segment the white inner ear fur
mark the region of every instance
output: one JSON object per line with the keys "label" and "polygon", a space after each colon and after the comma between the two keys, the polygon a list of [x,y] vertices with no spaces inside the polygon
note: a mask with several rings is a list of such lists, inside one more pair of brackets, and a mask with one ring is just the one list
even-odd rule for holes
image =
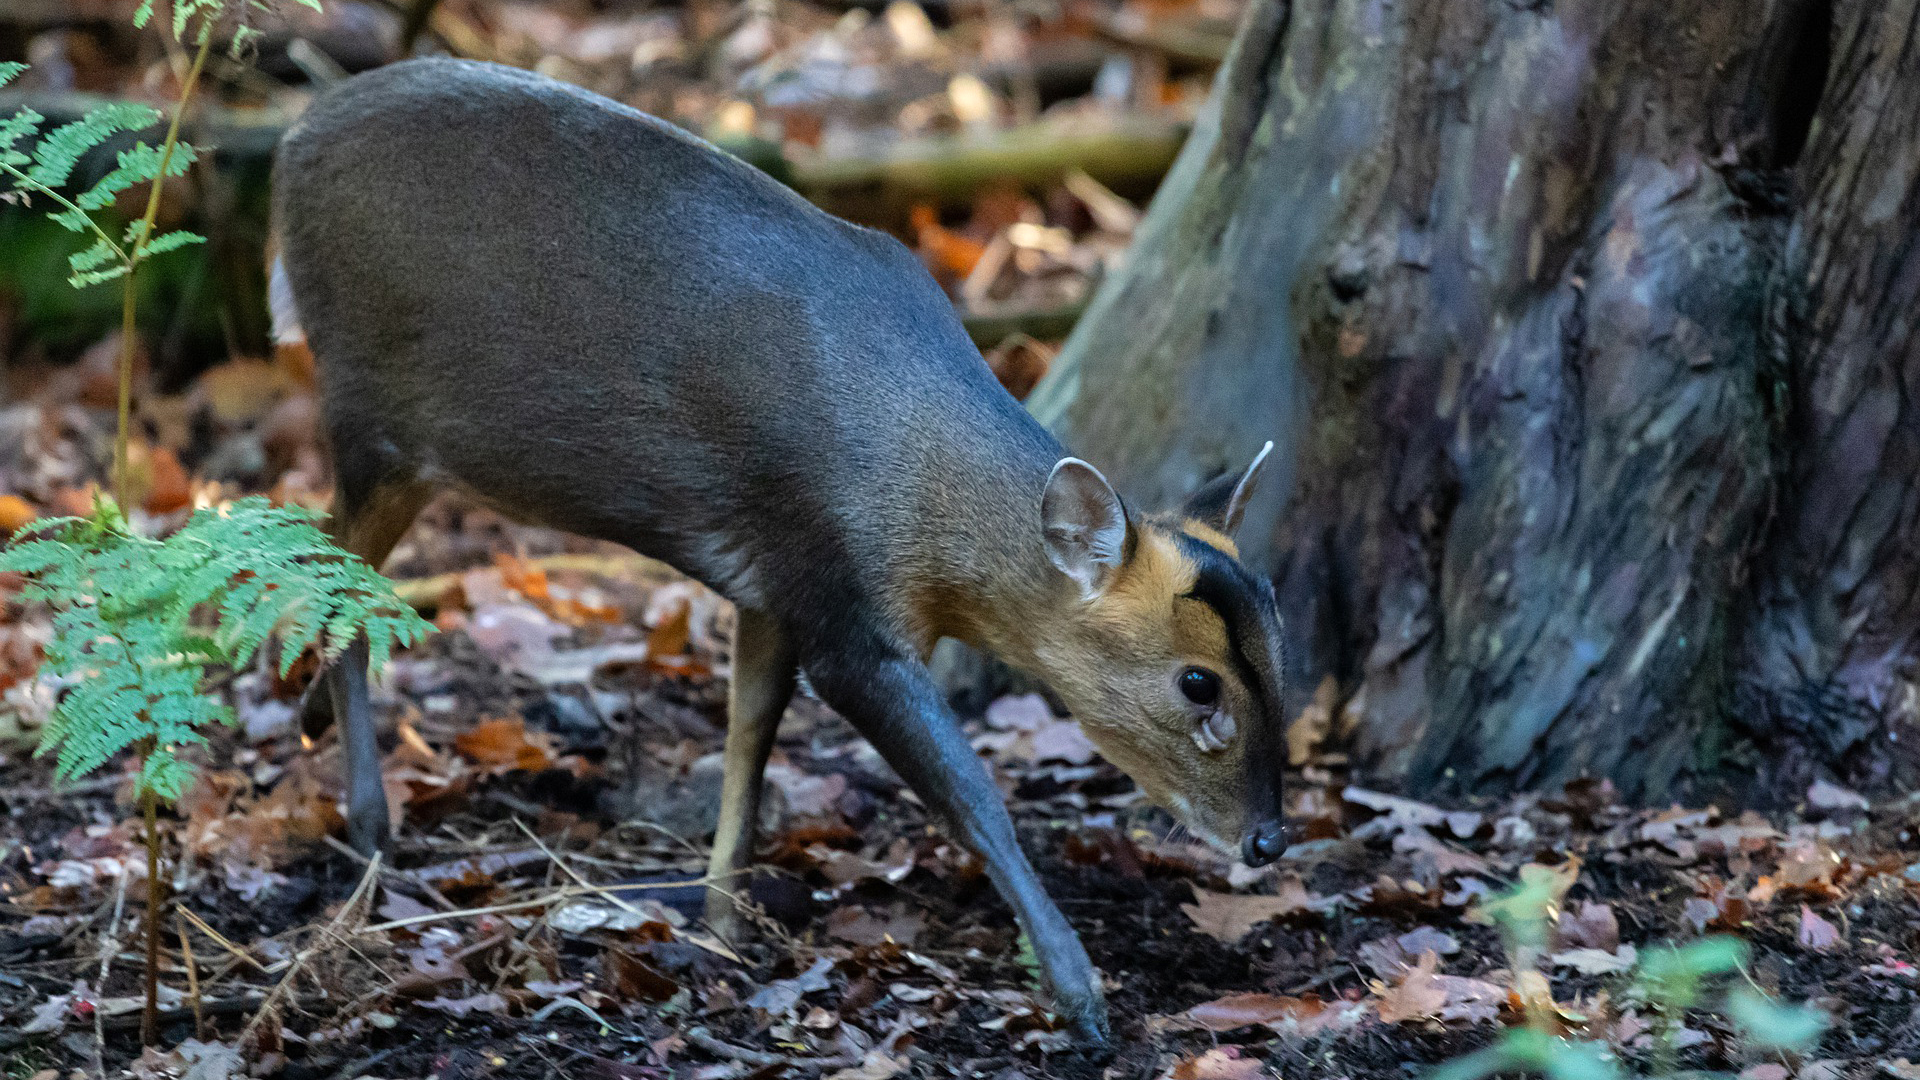
{"label": "white inner ear fur", "polygon": [[1223,532],[1232,535],[1238,528],[1249,500],[1274,444],[1270,439],[1256,455],[1236,485],[1230,496],[1224,522]]}
{"label": "white inner ear fur", "polygon": [[1103,475],[1088,463],[1072,457],[1060,459],[1048,478],[1041,506],[1043,533],[1050,561],[1080,587],[1083,598],[1090,599],[1102,593],[1123,561],[1128,527],[1123,505]]}

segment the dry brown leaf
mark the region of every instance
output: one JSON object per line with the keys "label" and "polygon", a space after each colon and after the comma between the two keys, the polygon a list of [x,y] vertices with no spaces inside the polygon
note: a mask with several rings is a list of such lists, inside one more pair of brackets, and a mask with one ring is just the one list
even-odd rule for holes
{"label": "dry brown leaf", "polygon": [[1319,1000],[1259,993],[1240,993],[1193,1006],[1183,1014],[1197,1026],[1210,1031],[1223,1032],[1254,1025],[1265,1025],[1289,1019],[1300,1020],[1309,1019],[1325,1011],[1326,1005]]}
{"label": "dry brown leaf", "polygon": [[1164,1075],[1167,1080],[1253,1080],[1263,1075],[1263,1063],[1256,1059],[1242,1057],[1238,1046],[1226,1046],[1208,1050],[1201,1054],[1178,1062]]}
{"label": "dry brown leaf", "polygon": [[1439,957],[1429,950],[1422,954],[1400,983],[1391,987],[1375,984],[1378,1012],[1383,1022],[1394,1023],[1429,1019],[1480,1022],[1494,1019],[1508,996],[1507,990],[1484,980],[1437,973]]}
{"label": "dry brown leaf", "polygon": [[1297,878],[1282,878],[1279,894],[1275,896],[1227,894],[1194,888],[1196,903],[1182,905],[1182,909],[1200,931],[1228,944],[1238,943],[1256,924],[1272,919],[1312,911],[1313,898]]}
{"label": "dry brown leaf", "polygon": [[1556,944],[1563,949],[1591,949],[1612,952],[1620,943],[1618,921],[1610,905],[1604,902],[1582,901],[1564,910],[1554,932]]}
{"label": "dry brown leaf", "polygon": [[904,946],[913,945],[924,926],[924,918],[915,912],[907,909],[893,909],[880,916],[857,905],[835,909],[826,919],[826,928],[830,937],[856,945],[875,946],[889,940]]}

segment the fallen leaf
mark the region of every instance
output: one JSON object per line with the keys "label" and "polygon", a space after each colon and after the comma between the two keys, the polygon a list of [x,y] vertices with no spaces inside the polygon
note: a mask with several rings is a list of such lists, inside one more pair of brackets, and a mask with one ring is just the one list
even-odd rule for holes
{"label": "fallen leaf", "polygon": [[859,1064],[852,1067],[841,1069],[828,1075],[825,1080],[888,1080],[906,1071],[910,1063],[906,1054],[892,1054],[876,1047],[866,1053]]}
{"label": "fallen leaf", "polygon": [[1869,801],[1858,793],[1825,780],[1818,780],[1810,786],[1806,794],[1807,801],[1811,806],[1825,810],[1854,809],[1866,810],[1870,807]]}
{"label": "fallen leaf", "polygon": [[1423,926],[1402,935],[1395,939],[1397,944],[1410,957],[1417,956],[1426,951],[1432,951],[1441,956],[1448,956],[1457,953],[1460,948],[1459,943],[1451,935],[1431,927]]}
{"label": "fallen leaf", "polygon": [[11,493],[0,495],[0,531],[9,534],[20,529],[40,516],[37,508],[20,496]]}
{"label": "fallen leaf", "polygon": [[1032,693],[1023,695],[1012,695],[999,698],[988,705],[984,714],[984,718],[989,727],[998,730],[1035,732],[1054,720],[1052,710],[1041,695]]}
{"label": "fallen leaf", "polygon": [[1555,941],[1563,947],[1591,949],[1610,952],[1620,944],[1617,916],[1606,902],[1582,901],[1564,911],[1556,927]]}
{"label": "fallen leaf", "polygon": [[829,936],[852,944],[873,946],[891,940],[905,946],[912,946],[924,925],[924,920],[918,913],[904,909],[896,909],[881,917],[861,907],[850,906],[836,909],[828,918],[826,925]]}
{"label": "fallen leaf", "polygon": [[555,641],[572,633],[571,629],[528,602],[478,604],[474,607],[466,625],[467,634],[487,657],[500,666],[539,678],[543,666],[551,661]]}
{"label": "fallen leaf", "polygon": [[1033,760],[1038,761],[1058,760],[1073,765],[1086,765],[1096,757],[1097,750],[1076,722],[1068,720],[1050,722],[1032,734]]}
{"label": "fallen leaf", "polygon": [[1229,894],[1194,888],[1195,903],[1182,905],[1182,909],[1192,921],[1196,929],[1225,943],[1235,944],[1259,923],[1312,910],[1313,899],[1298,879],[1288,878],[1281,881],[1279,894],[1274,896]]}
{"label": "fallen leaf", "polygon": [[1376,985],[1378,1011],[1382,1022],[1391,1023],[1430,1019],[1475,1023],[1494,1020],[1508,995],[1507,990],[1484,980],[1437,973],[1439,958],[1433,951],[1422,954],[1400,983],[1391,987]]}
{"label": "fallen leaf", "polygon": [[508,1004],[504,997],[497,993],[485,993],[464,998],[454,999],[439,997],[418,1002],[419,1007],[445,1013],[457,1017],[464,1017],[477,1013],[503,1016],[507,1015]]}
{"label": "fallen leaf", "polygon": [[780,790],[789,813],[806,816],[821,816],[832,812],[840,799],[848,790],[847,778],[841,773],[814,775],[785,762],[770,763],[764,778]]}
{"label": "fallen leaf", "polygon": [[1435,1018],[1447,1002],[1447,992],[1436,982],[1437,954],[1423,953],[1415,967],[1409,969],[1398,984],[1379,991],[1377,1009],[1382,1022],[1391,1024],[1412,1020]]}
{"label": "fallen leaf", "polygon": [[1343,1001],[1325,1002],[1313,995],[1296,997],[1244,992],[1197,1005],[1178,1015],[1149,1023],[1156,1030],[1202,1030],[1224,1032],[1250,1026],[1262,1026],[1283,1037],[1296,1038],[1308,1037],[1357,1025],[1368,1011],[1365,1003]]}
{"label": "fallen leaf", "polygon": [[1611,952],[1597,948],[1578,948],[1552,954],[1548,960],[1556,967],[1568,968],[1589,975],[1611,974],[1631,970],[1637,961],[1637,951],[1633,945],[1620,945],[1617,950]]}
{"label": "fallen leaf", "polygon": [[502,718],[482,721],[454,738],[456,752],[476,763],[501,772],[519,770],[538,772],[548,767],[553,760],[545,748],[529,739],[522,718]]}
{"label": "fallen leaf", "polygon": [[1210,1049],[1197,1056],[1180,1061],[1164,1074],[1165,1080],[1253,1080],[1263,1075],[1263,1063],[1256,1059],[1242,1057],[1240,1048],[1235,1045]]}
{"label": "fallen leaf", "polygon": [[649,633],[647,643],[649,660],[657,660],[666,658],[687,655],[691,640],[691,621],[692,604],[689,599],[682,599],[665,617],[661,618]]}
{"label": "fallen leaf", "polygon": [[603,971],[607,977],[606,985],[609,990],[624,1000],[660,1003],[671,999],[680,989],[679,983],[656,967],[644,957],[621,949],[609,949],[602,953]]}
{"label": "fallen leaf", "polygon": [[1345,801],[1380,812],[1384,816],[1368,822],[1353,833],[1357,837],[1364,838],[1375,835],[1384,835],[1408,826],[1416,826],[1429,829],[1447,824],[1448,813],[1432,805],[1405,798],[1372,791],[1349,785],[1340,795]]}
{"label": "fallen leaf", "polygon": [[143,506],[151,514],[167,514],[186,508],[192,504],[192,488],[189,476],[175,454],[165,447],[156,447],[149,452],[145,461],[147,478],[146,495]]}
{"label": "fallen leaf", "polygon": [[1798,933],[1798,942],[1802,947],[1818,952],[1824,952],[1836,946],[1841,940],[1840,932],[1833,924],[1815,913],[1806,904],[1802,904]]}
{"label": "fallen leaf", "polygon": [[830,984],[827,976],[834,966],[834,960],[820,956],[807,970],[796,976],[768,984],[747,1000],[746,1005],[775,1017],[783,1017],[792,1012],[804,995],[828,988]]}

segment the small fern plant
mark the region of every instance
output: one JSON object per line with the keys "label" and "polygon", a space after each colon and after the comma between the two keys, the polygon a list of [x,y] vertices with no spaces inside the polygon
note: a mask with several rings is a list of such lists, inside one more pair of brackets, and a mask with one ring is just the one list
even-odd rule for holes
{"label": "small fern plant", "polygon": [[[141,1042],[156,1041],[160,912],[165,903],[157,806],[177,800],[193,779],[193,765],[180,752],[207,742],[205,728],[234,719],[232,710],[204,687],[210,665],[245,666],[278,634],[282,674],[310,646],[331,661],[358,638],[367,640],[373,669],[381,668],[394,647],[414,643],[431,629],[374,569],[333,545],[305,510],[275,507],[259,497],[196,512],[174,534],[158,539],[142,535],[130,522],[130,422],[136,323],[136,276],[147,259],[203,241],[187,230],[156,232],[158,212],[167,180],[183,176],[201,155],[180,137],[181,124],[211,50],[217,20],[264,6],[261,0],[172,0],[171,36],[196,47],[159,145],[138,141],[118,152],[114,167],[81,193],[66,190],[84,156],[117,136],[156,128],[164,117],[145,103],[113,102],[49,130],[44,116],[28,108],[0,120],[0,198],[46,200],[53,221],[91,241],[69,257],[71,285],[80,288],[118,281],[122,298],[121,347],[118,362],[118,420],[112,473],[113,497],[97,496],[92,515],[34,521],[0,557],[0,569],[25,575],[21,599],[46,602],[54,611],[54,638],[46,647],[46,673],[64,687],[39,751],[56,754],[56,776],[77,779],[131,748],[141,759],[134,787],[146,825],[147,873],[145,1002]],[[147,183],[144,212],[119,229],[105,224],[123,192]],[[17,77],[25,65],[0,62],[0,87]],[[133,20],[141,28],[154,16],[153,0],[143,0]],[[238,18],[231,39],[237,51],[250,35]],[[318,0],[296,0],[317,11]]]}
{"label": "small fern plant", "polygon": [[27,575],[20,599],[46,601],[54,610],[54,638],[46,648],[46,673],[65,688],[50,724],[43,731],[41,751],[57,753],[56,776],[65,780],[86,775],[129,747],[144,749],[135,794],[171,803],[190,785],[194,770],[178,751],[207,742],[202,728],[234,720],[232,708],[202,690],[209,665],[244,666],[277,634],[281,674],[310,646],[330,660],[363,635],[376,670],[396,647],[414,643],[432,627],[396,596],[386,578],[334,545],[303,509],[277,508],[258,496],[199,511],[164,541],[138,536],[112,501],[101,497],[92,517],[43,520],[32,525],[33,535],[0,554],[0,570]]}

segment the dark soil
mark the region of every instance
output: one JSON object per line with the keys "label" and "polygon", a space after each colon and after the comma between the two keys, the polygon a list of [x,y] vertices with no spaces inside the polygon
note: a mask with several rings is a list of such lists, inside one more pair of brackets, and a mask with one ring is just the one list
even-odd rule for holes
{"label": "dark soil", "polygon": [[[1292,1077],[1404,1078],[1490,1043],[1519,1016],[1384,1023],[1372,1006],[1406,977],[1403,964],[1382,961],[1378,943],[1424,927],[1452,938],[1439,973],[1511,984],[1500,934],[1465,918],[1473,893],[1504,889],[1527,863],[1580,866],[1562,909],[1603,902],[1617,919],[1619,940],[1645,949],[1724,930],[1751,944],[1747,978],[1788,1001],[1810,1001],[1834,1020],[1818,1049],[1783,1057],[1749,1049],[1711,1001],[1685,1018],[1684,1066],[1738,1072],[1778,1063],[1805,1076],[1866,1075],[1881,1062],[1920,1058],[1920,990],[1910,965],[1920,938],[1919,802],[1807,811],[1805,820],[1625,811],[1600,786],[1478,811],[1465,828],[1401,823],[1403,811],[1347,798],[1334,756],[1290,777],[1301,842],[1275,872],[1234,881],[1227,862],[1169,835],[1162,815],[1129,803],[1130,785],[1116,771],[999,756],[1005,788],[1039,870],[1109,980],[1116,1043],[1110,1056],[1080,1053],[1035,1005],[1010,915],[970,859],[932,833],[917,805],[841,722],[807,699],[790,711],[775,766],[788,811],[761,847],[767,867],[750,892],[767,917],[737,963],[697,944],[700,889],[655,887],[698,876],[716,788],[701,760],[721,743],[723,620],[682,663],[604,667],[594,680],[601,717],[583,724],[581,704],[495,662],[468,629],[439,634],[395,674],[385,702],[392,787],[411,794],[390,865],[409,875],[376,891],[375,911],[341,912],[365,868],[319,834],[337,830],[338,769],[330,735],[306,752],[291,733],[225,739],[210,755],[206,783],[163,823],[170,853],[190,855],[175,900],[207,925],[191,932],[209,1042],[234,1043],[297,956],[303,967],[245,1052],[256,1072],[284,1077],[594,1077],[886,1075],[989,1077],[1157,1077],[1244,1066]],[[100,999],[107,1069],[178,1076],[184,1059],[155,1053],[137,1064],[137,1014],[112,1010],[139,993],[140,894],[99,867],[142,863],[112,780],[53,791],[47,768],[16,745],[0,774],[0,1077],[92,1069],[96,1047],[89,1006],[69,1001],[52,1030],[25,1031],[44,1003],[96,978],[102,937],[120,904],[118,950]],[[402,556],[413,576],[470,565],[489,547],[527,556],[598,549],[442,508]],[[1305,1036],[1257,1025],[1215,1033],[1167,1021],[1190,1007],[1242,991],[1364,1007],[1358,1023]],[[1613,1022],[1631,1011],[1624,977],[1555,968],[1551,986],[1568,1034],[1613,1038],[1627,1066],[1651,1068],[1650,1048]],[[615,885],[656,919],[625,931],[551,926],[568,877],[516,821],[596,884]],[[1295,879],[1312,905],[1257,924],[1233,944],[1202,932],[1184,909],[1202,892],[1267,894]],[[524,718],[539,769],[486,765],[489,748],[458,741],[481,719]],[[548,902],[386,931],[353,931],[437,906],[415,872],[460,909]],[[826,984],[776,1012],[746,1002],[826,956]],[[660,581],[609,574],[602,590],[625,619],[637,622]],[[558,652],[633,639],[640,631],[597,622],[578,625]],[[190,1003],[173,997],[160,1033],[166,1048],[196,1034]],[[242,715],[298,693],[239,682]],[[177,931],[168,929],[165,985],[187,990]],[[1833,944],[1805,942],[1802,908],[1837,931]],[[489,852],[511,865],[458,875],[445,868]],[[849,927],[857,908],[895,930],[896,941]],[[828,781],[830,797],[808,804],[808,779]],[[585,581],[555,573],[555,595]]]}

